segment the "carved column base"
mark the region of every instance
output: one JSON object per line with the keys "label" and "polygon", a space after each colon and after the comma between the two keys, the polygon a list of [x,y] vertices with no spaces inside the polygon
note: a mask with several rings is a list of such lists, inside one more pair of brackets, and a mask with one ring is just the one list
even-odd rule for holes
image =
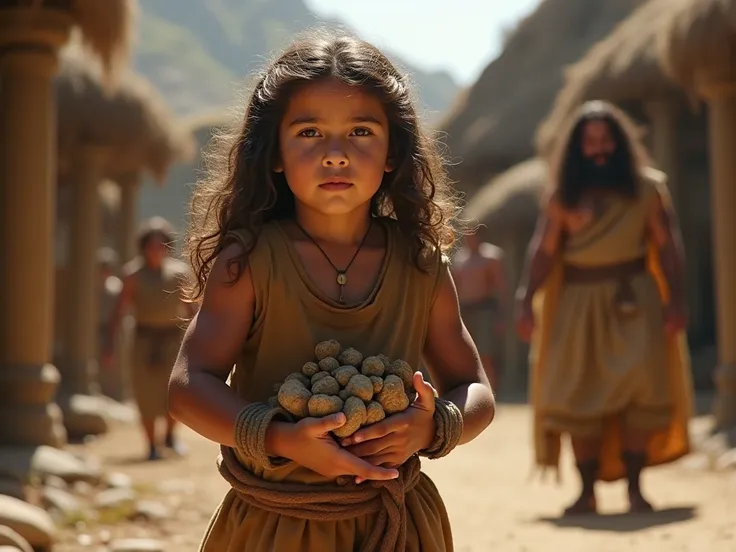
{"label": "carved column base", "polygon": [[66,433],[63,427],[61,409],[53,402],[60,380],[59,372],[52,364],[31,365],[7,364],[0,366],[0,442],[9,445],[27,445],[34,446],[47,445],[55,447],[63,447],[66,443]]}
{"label": "carved column base", "polygon": [[63,360],[59,362],[59,368],[62,375],[62,379],[59,390],[59,395],[69,396],[77,394],[82,394],[95,395],[100,393],[100,386],[98,382],[98,363],[96,359],[84,359],[82,360]]}
{"label": "carved column base", "polygon": [[97,401],[98,396],[81,394],[62,395],[57,400],[62,410],[65,428],[70,440],[79,440],[89,436],[101,435],[108,431],[108,422],[101,402]]}
{"label": "carved column base", "polygon": [[90,435],[97,435],[105,433],[108,427],[104,411],[99,407],[94,399],[100,393],[99,384],[91,382],[96,381],[97,363],[95,359],[90,360],[66,360],[62,369],[64,375],[58,395],[57,402],[62,409],[65,427],[69,438],[73,440],[78,440]]}
{"label": "carved column base", "polygon": [[714,376],[717,392],[713,413],[715,418],[716,430],[718,431],[736,428],[736,365],[722,365],[716,369]]}

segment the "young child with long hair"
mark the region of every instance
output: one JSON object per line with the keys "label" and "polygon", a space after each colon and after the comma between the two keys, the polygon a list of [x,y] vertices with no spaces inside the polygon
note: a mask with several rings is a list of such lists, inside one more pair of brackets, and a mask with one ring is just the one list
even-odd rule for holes
{"label": "young child with long hair", "polygon": [[[312,33],[289,47],[257,81],[241,125],[226,154],[195,190],[188,247],[195,276],[190,297],[202,303],[186,333],[169,387],[169,407],[173,416],[203,436],[222,445],[218,468],[232,488],[214,515],[200,548],[206,552],[452,551],[449,519],[436,487],[420,470],[419,456],[438,458],[479,435],[494,417],[494,398],[474,345],[461,320],[456,293],[445,254],[453,244],[456,208],[434,143],[422,132],[406,80],[376,47],[355,38]],[[417,397],[409,408],[338,441],[331,432],[347,422],[343,413],[291,422],[280,408],[268,405],[274,386],[315,356],[315,344],[332,338],[369,356],[382,354],[426,369],[433,386],[417,371],[412,378]]]}

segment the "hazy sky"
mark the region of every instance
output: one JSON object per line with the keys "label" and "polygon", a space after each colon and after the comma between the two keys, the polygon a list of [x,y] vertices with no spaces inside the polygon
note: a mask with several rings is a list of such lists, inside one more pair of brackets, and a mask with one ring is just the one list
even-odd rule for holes
{"label": "hazy sky", "polygon": [[532,11],[538,4],[539,0],[306,0],[307,5],[319,15],[337,17],[358,31],[362,37],[381,47],[388,47],[411,63],[427,69],[447,69],[460,84],[469,84],[475,79],[488,62],[498,55],[503,29]]}

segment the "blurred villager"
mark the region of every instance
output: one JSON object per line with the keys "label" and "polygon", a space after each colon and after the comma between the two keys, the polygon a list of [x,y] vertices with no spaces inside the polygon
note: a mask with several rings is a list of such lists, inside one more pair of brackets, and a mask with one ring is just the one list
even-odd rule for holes
{"label": "blurred villager", "polygon": [[536,461],[542,468],[558,466],[561,434],[569,433],[582,485],[580,497],[566,510],[566,514],[595,513],[597,508],[594,488],[596,480],[613,481],[626,476],[631,511],[650,511],[652,507],[640,489],[640,475],[644,467],[670,462],[686,454],[689,447],[687,428],[692,398],[688,351],[685,338],[685,302],[681,237],[663,173],[650,167],[647,155],[628,116],[605,102],[588,102],[581,109],[560,141],[550,164],[553,186],[546,198],[529,251],[527,270],[517,293],[517,327],[522,338],[532,340],[532,369],[531,398],[534,410]]}
{"label": "blurred villager", "polygon": [[477,233],[465,236],[463,245],[456,255],[453,262],[453,273],[456,283],[463,321],[477,347],[482,363],[490,381],[494,392],[498,393],[498,365],[503,337],[503,300],[506,286],[503,263],[503,253],[500,248],[481,240]]}
{"label": "blurred villager", "polygon": [[149,460],[157,460],[160,456],[157,423],[164,418],[166,423],[164,446],[179,455],[186,453],[183,445],[176,440],[174,435],[175,421],[168,415],[167,402],[168,380],[177,356],[183,333],[183,322],[194,313],[180,292],[182,280],[187,276],[187,266],[170,255],[170,245],[174,240],[174,231],[167,221],[159,217],[154,217],[144,223],[138,239],[139,255],[123,267],[123,286],[110,319],[105,349],[106,364],[110,363],[112,347],[123,317],[130,310],[136,322],[130,361],[130,375],[133,394],[141,415],[141,421],[149,446]]}

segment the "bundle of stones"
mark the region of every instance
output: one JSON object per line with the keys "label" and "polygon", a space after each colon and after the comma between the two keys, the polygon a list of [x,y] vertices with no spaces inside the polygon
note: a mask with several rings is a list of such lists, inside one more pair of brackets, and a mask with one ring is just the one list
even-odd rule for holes
{"label": "bundle of stones", "polygon": [[276,395],[270,399],[272,405],[281,407],[297,420],[309,417],[319,418],[342,411],[347,419],[345,424],[332,432],[337,438],[344,438],[350,436],[362,427],[378,422],[391,415],[405,411],[417,396],[413,388],[413,370],[407,362],[398,359],[393,361],[381,354],[364,358],[362,353],[351,347],[343,349],[338,341],[332,339],[318,343],[315,348],[315,359],[305,363],[300,372],[295,372],[286,377],[284,382],[275,386]]}

